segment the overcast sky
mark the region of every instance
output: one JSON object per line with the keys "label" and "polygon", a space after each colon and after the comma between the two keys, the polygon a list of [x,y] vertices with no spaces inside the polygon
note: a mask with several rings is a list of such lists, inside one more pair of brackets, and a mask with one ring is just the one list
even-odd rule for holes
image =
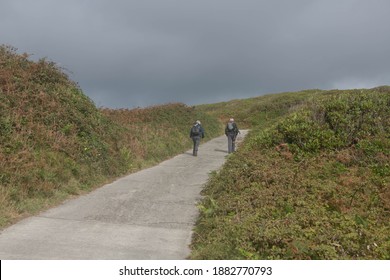
{"label": "overcast sky", "polygon": [[369,88],[390,83],[390,1],[385,0],[62,0],[0,0],[0,43],[16,47],[20,53],[24,52],[32,54],[31,59],[46,58],[69,70],[70,76],[99,107],[122,108],[143,107],[162,103],[181,102],[191,105],[216,102],[280,92],[316,88],[324,89]]}

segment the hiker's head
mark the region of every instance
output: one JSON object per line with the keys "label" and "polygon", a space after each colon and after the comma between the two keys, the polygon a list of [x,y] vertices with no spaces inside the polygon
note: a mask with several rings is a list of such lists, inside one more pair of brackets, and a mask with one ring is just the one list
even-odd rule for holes
{"label": "hiker's head", "polygon": [[234,119],[232,118],[230,118],[229,122],[234,122]]}
{"label": "hiker's head", "polygon": [[201,123],[198,119],[195,123],[200,125]]}

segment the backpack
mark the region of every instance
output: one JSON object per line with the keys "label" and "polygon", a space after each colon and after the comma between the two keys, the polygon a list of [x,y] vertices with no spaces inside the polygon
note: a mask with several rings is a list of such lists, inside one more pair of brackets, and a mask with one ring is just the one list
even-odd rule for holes
{"label": "backpack", "polygon": [[229,122],[227,125],[228,131],[230,132],[234,131],[234,127],[233,123]]}
{"label": "backpack", "polygon": [[200,126],[198,125],[194,125],[191,130],[191,134],[194,136],[199,136],[200,134]]}

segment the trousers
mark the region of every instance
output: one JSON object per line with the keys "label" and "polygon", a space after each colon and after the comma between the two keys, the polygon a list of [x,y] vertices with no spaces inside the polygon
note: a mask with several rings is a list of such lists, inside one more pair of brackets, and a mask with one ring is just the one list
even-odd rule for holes
{"label": "trousers", "polygon": [[235,151],[235,146],[236,134],[232,133],[228,133],[227,137],[228,139],[228,153],[231,153]]}
{"label": "trousers", "polygon": [[193,143],[193,155],[196,156],[197,156],[198,148],[199,148],[200,140],[201,137],[199,136],[194,136],[192,137]]}

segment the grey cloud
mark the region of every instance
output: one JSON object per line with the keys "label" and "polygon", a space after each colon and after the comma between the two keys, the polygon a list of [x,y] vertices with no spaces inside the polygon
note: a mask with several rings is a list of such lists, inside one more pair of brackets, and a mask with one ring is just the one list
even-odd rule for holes
{"label": "grey cloud", "polygon": [[45,56],[73,72],[72,77],[99,106],[116,107],[146,106],[160,103],[179,102],[190,104],[206,103],[283,91],[317,88],[372,86],[389,83],[389,57],[386,52],[390,42],[390,20],[386,14],[390,7],[390,2],[383,0],[366,1],[362,0],[276,0],[272,1],[260,0],[173,0],[113,1],[93,0],[43,1],[2,0],[0,13],[11,16],[0,17],[0,43],[11,44],[23,51],[35,53],[35,57]]}

